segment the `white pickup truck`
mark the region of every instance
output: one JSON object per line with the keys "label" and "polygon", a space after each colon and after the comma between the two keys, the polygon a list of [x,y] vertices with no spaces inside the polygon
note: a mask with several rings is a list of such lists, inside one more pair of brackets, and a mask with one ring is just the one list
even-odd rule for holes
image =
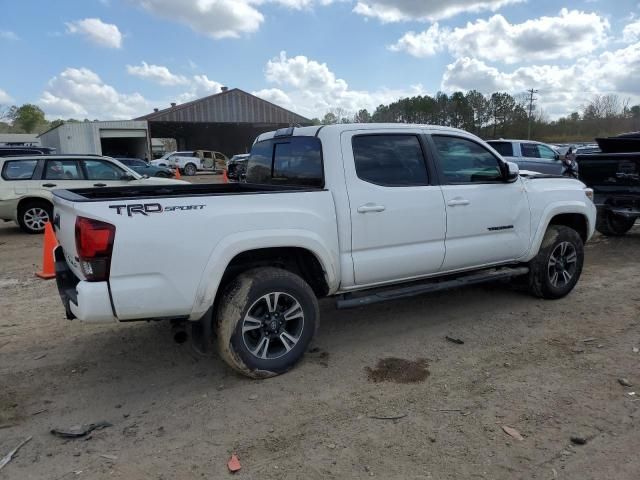
{"label": "white pickup truck", "polygon": [[394,124],[352,124],[284,129],[260,135],[253,146],[247,169],[247,183],[99,189],[60,190],[55,192],[54,226],[60,245],[55,252],[58,286],[68,317],[96,323],[170,318],[176,325],[189,323],[203,349],[216,336],[221,356],[236,370],[256,379],[286,372],[301,358],[319,325],[318,297],[336,296],[338,307],[353,307],[447,288],[516,276],[537,297],[556,299],[569,294],[581,275],[584,256],[583,244],[593,235],[596,215],[591,192],[578,180],[521,172],[480,139],[463,131],[444,127]]}

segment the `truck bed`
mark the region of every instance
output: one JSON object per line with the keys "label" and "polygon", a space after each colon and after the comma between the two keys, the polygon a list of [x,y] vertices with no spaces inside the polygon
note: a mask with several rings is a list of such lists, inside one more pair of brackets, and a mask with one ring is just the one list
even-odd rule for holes
{"label": "truck bed", "polygon": [[238,183],[231,183],[227,184],[190,184],[134,186],[103,188],[66,189],[55,190],[54,195],[62,199],[74,202],[97,202],[117,200],[126,200],[164,198],[199,197],[256,194],[304,192],[323,190],[321,188],[292,186]]}

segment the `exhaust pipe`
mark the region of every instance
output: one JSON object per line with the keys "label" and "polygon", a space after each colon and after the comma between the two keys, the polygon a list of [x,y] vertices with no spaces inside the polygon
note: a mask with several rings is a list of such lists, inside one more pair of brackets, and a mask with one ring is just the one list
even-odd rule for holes
{"label": "exhaust pipe", "polygon": [[188,334],[185,327],[185,322],[178,323],[173,323],[171,328],[174,341],[178,344],[184,344],[188,339]]}

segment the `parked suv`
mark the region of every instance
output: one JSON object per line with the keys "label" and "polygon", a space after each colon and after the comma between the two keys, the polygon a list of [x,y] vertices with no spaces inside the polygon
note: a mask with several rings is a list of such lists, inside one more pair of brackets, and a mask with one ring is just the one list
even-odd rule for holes
{"label": "parked suv", "polygon": [[539,142],[524,140],[511,140],[499,139],[486,142],[507,160],[517,163],[520,169],[525,170],[534,171],[539,173],[557,175],[565,175],[567,172],[567,165],[560,160],[560,154],[549,145]]}
{"label": "parked suv", "polygon": [[98,156],[40,155],[36,156],[10,157],[0,158],[0,220],[16,221],[25,232],[35,234],[43,232],[45,225],[52,217],[52,189],[67,189],[132,185],[140,184],[147,185],[154,185],[172,183],[187,183],[177,180],[157,178],[146,179],[113,158]]}

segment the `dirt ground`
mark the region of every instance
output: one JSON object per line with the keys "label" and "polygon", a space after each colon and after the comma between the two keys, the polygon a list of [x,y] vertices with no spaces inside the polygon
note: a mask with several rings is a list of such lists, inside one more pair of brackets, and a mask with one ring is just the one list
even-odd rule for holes
{"label": "dirt ground", "polygon": [[[54,282],[38,280],[34,275],[40,261],[42,237],[24,235],[13,224],[0,225],[0,458],[26,437],[33,437],[0,472],[0,479],[228,479],[227,460],[235,451],[243,468],[234,476],[240,479],[334,479],[351,478],[418,479],[638,479],[640,474],[640,354],[632,350],[640,345],[640,224],[624,239],[608,239],[598,236],[586,247],[586,268],[576,290],[568,298],[556,302],[538,300],[500,285],[452,291],[347,311],[336,311],[331,300],[322,301],[322,325],[313,347],[299,366],[286,375],[263,381],[252,381],[236,375],[217,358],[200,357],[186,344],[174,344],[166,324],[89,325],[65,320]],[[51,428],[107,421],[113,426],[93,432],[88,439],[66,440],[51,435]],[[503,425],[519,431],[522,441],[505,434]],[[587,444],[573,445],[571,436],[583,437]],[[626,377],[635,387],[623,387],[617,379]],[[462,345],[446,340],[446,336],[464,341]]]}

